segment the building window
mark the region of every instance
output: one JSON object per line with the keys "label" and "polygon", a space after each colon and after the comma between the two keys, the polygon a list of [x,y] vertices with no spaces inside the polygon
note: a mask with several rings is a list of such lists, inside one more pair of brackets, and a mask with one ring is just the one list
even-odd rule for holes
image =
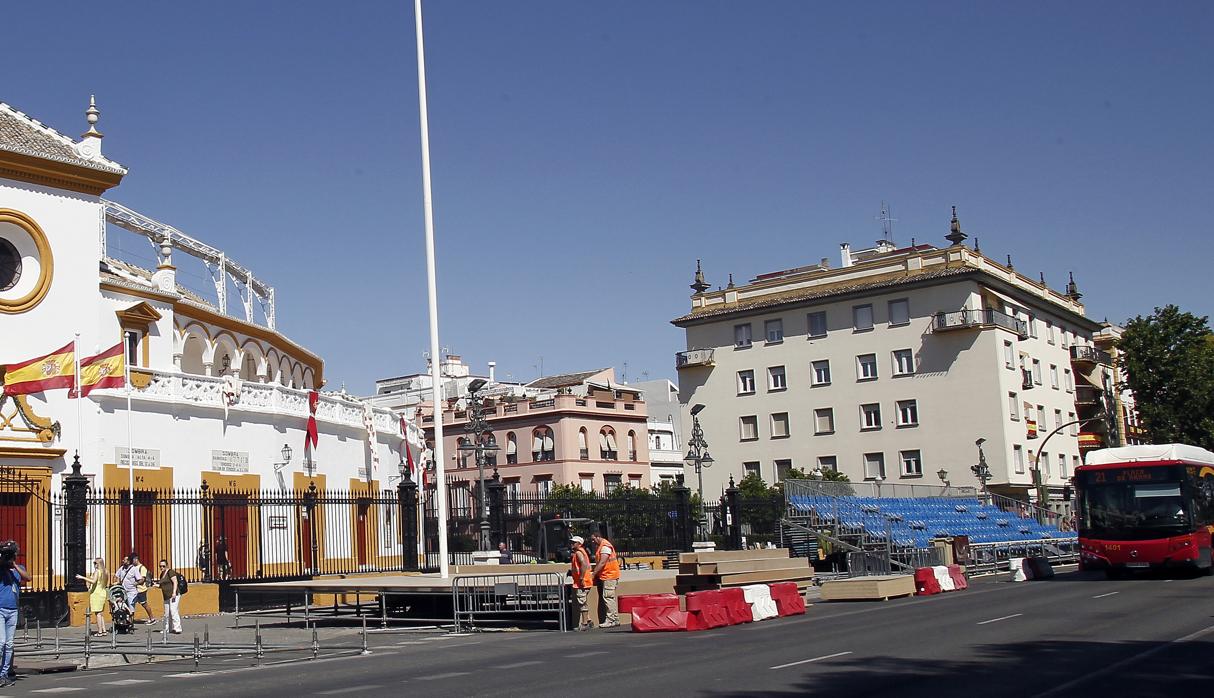
{"label": "building window", "polygon": [[921,454],[919,450],[907,450],[900,452],[900,458],[902,473],[903,476],[912,477],[917,477],[922,476],[923,472],[922,467]]}
{"label": "building window", "polygon": [[1047,342],[1052,345],[1055,344],[1055,329],[1053,323],[1049,320],[1045,321],[1046,328]]}
{"label": "building window", "polygon": [[1059,384],[1058,367],[1055,365],[1051,364],[1049,370],[1051,385],[1052,389],[1058,390],[1060,386]]}
{"label": "building window", "polygon": [[1037,423],[1039,431],[1043,431],[1047,428],[1046,413],[1044,406],[1038,405],[1036,409],[1037,415]]}
{"label": "building window", "polygon": [[1072,456],[1072,473],[1080,466],[1080,461],[1079,456]]}
{"label": "building window", "polygon": [[1070,429],[1070,434],[1073,436],[1078,436],[1079,432],[1079,425],[1076,421],[1076,413],[1072,412],[1068,414],[1068,420],[1071,424]]}
{"label": "building window", "polygon": [[1020,421],[1019,403],[1017,393],[1013,392],[1009,392],[1008,395],[1009,410],[1010,418],[1014,421]]}
{"label": "building window", "polygon": [[861,381],[870,380],[875,380],[878,376],[877,363],[875,354],[866,354],[857,356],[857,380]]}
{"label": "building window", "polygon": [[768,368],[769,383],[768,388],[769,391],[778,391],[785,390],[787,386],[786,381],[785,366],[777,366]]}
{"label": "building window", "polygon": [[552,484],[550,477],[540,477],[535,480],[535,482],[538,494],[542,497],[547,497],[551,494]]}
{"label": "building window", "polygon": [[628,455],[628,461],[637,462],[636,436],[634,431],[629,431],[626,437],[626,443]]}
{"label": "building window", "polygon": [[831,380],[829,360],[817,360],[812,362],[813,381],[812,386],[830,385]]}
{"label": "building window", "polygon": [[610,494],[621,487],[621,476],[617,474],[604,475],[605,491],[606,494]]}
{"label": "building window", "polygon": [[753,475],[761,477],[761,467],[759,461],[751,461],[747,462],[743,462],[744,476],[748,476]]}
{"label": "building window", "polygon": [[613,461],[618,460],[618,450],[614,430],[604,427],[600,432],[600,458],[603,460],[609,460]]}
{"label": "building window", "polygon": [[767,343],[778,343],[783,341],[783,331],[782,320],[778,319],[765,321],[765,335]]}
{"label": "building window", "polygon": [[754,370],[738,371],[738,395],[755,393]]}
{"label": "building window", "polygon": [[521,495],[521,483],[518,479],[514,479],[506,483],[507,487],[506,492],[507,497],[512,501],[517,502]]}
{"label": "building window", "polygon": [[866,480],[884,479],[885,475],[884,454],[879,452],[874,453],[866,453],[863,455],[864,465],[864,476]]}
{"label": "building window", "polygon": [[[128,366],[140,366],[138,351],[140,337],[140,333],[135,330],[125,330],[126,359]],[[230,367],[230,357],[225,353],[222,359],[227,359]]]}
{"label": "building window", "polygon": [[757,420],[757,416],[751,415],[740,417],[740,439],[743,441],[750,441],[758,439]]}
{"label": "building window", "polygon": [[1036,316],[1032,314],[1028,314],[1028,326],[1031,338],[1038,338],[1037,321]]}
{"label": "building window", "polygon": [[1055,421],[1055,428],[1061,427],[1063,423],[1062,418],[1062,410],[1057,409],[1054,411]]}
{"label": "building window", "polygon": [[860,405],[862,419],[861,420],[861,430],[876,430],[882,428],[881,420],[880,407],[879,403],[870,403]]}
{"label": "building window", "polygon": [[1067,393],[1073,392],[1074,388],[1073,376],[1070,369],[1064,369],[1064,376],[1065,388]]}
{"label": "building window", "polygon": [[1033,383],[1036,385],[1042,385],[1041,363],[1038,359],[1032,359],[1032,373]]}
{"label": "building window", "polygon": [[892,352],[893,362],[893,369],[894,375],[899,376],[910,375],[915,373],[913,353],[911,349],[900,349]]}
{"label": "building window", "polygon": [[592,475],[581,475],[579,485],[582,490],[589,493],[594,491],[594,480]]}
{"label": "building window", "polygon": [[579,458],[582,460],[589,460],[588,437],[587,430],[584,428],[580,428],[578,434]]}
{"label": "building window", "polygon": [[835,430],[833,416],[833,408],[818,408],[814,410],[815,422],[815,434],[821,435],[824,434],[832,434]]}
{"label": "building window", "polygon": [[898,413],[898,426],[903,427],[910,427],[918,425],[917,400],[904,400],[896,402]]}
{"label": "building window", "polygon": [[904,325],[910,323],[909,303],[908,299],[896,299],[888,302],[889,324],[892,326]]}
{"label": "building window", "polygon": [[751,326],[748,322],[747,324],[734,325],[734,340],[736,348],[743,348],[750,347],[752,343],[752,333]]}
{"label": "building window", "polygon": [[819,456],[817,460],[818,468],[824,472],[829,471],[838,472],[837,460],[836,456],[830,455],[832,456]]}
{"label": "building window", "polygon": [[789,436],[789,432],[788,413],[784,412],[780,413],[773,413],[771,416],[771,438],[785,438]]}
{"label": "building window", "polygon": [[1050,458],[1048,452],[1039,452],[1037,459],[1037,467],[1047,480],[1051,474],[1050,471]]}
{"label": "building window", "polygon": [[554,434],[551,428],[545,427],[533,430],[533,460],[537,462],[550,461],[555,460]]}
{"label": "building window", "polygon": [[873,309],[871,304],[853,306],[853,325],[854,331],[867,331],[873,329]]}
{"label": "building window", "polygon": [[517,438],[514,432],[508,432],[507,436],[506,457],[507,464],[518,464],[517,447]]}
{"label": "building window", "polygon": [[1013,445],[1013,460],[1015,468],[1015,472],[1018,474],[1025,474],[1025,465],[1023,449],[1021,445]]}
{"label": "building window", "polygon": [[1015,370],[1016,367],[1015,362],[1015,351],[1012,342],[1005,340],[1004,343],[1004,353],[1005,367],[1009,369]]}
{"label": "building window", "polygon": [[776,477],[776,482],[783,482],[787,477],[789,472],[792,468],[792,459],[778,459],[774,461]]}
{"label": "building window", "polygon": [[1058,463],[1059,475],[1064,478],[1067,477],[1066,466],[1066,454],[1058,454]]}
{"label": "building window", "polygon": [[825,311],[820,311],[807,314],[808,324],[808,336],[811,338],[819,338],[827,336],[827,320]]}

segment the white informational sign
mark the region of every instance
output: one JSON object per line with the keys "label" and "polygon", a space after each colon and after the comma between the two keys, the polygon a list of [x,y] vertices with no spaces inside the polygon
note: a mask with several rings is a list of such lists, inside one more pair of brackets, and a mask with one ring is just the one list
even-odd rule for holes
{"label": "white informational sign", "polygon": [[[161,465],[160,449],[153,449],[133,448],[134,458],[134,467],[146,469],[159,469]],[[115,459],[118,467],[127,468],[131,467],[131,460],[127,447],[115,447]]]}
{"label": "white informational sign", "polygon": [[222,450],[211,450],[212,465],[212,470],[216,472],[233,473],[249,473],[249,453],[236,451]]}
{"label": "white informational sign", "polygon": [[368,481],[367,467],[363,466],[358,468],[358,479],[365,481]]}

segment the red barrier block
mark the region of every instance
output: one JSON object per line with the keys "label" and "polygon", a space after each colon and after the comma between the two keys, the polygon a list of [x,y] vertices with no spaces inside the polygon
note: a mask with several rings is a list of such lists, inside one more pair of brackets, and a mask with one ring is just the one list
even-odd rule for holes
{"label": "red barrier block", "polygon": [[648,606],[650,607],[633,607],[631,627],[633,632],[659,632],[686,631],[688,627],[688,613],[680,610],[676,607]]}
{"label": "red barrier block", "polygon": [[779,616],[803,615],[806,611],[806,606],[803,598],[795,582],[777,582],[769,585],[772,597],[776,604]]}
{"label": "red barrier block", "polygon": [[959,565],[948,565],[949,575],[951,579],[952,579],[957,590],[963,590],[968,588],[968,582]]}
{"label": "red barrier block", "polygon": [[689,612],[698,611],[707,606],[719,606],[723,604],[720,590],[706,590],[704,591],[689,592],[685,595],[686,601],[686,610]]}
{"label": "red barrier block", "polygon": [[721,599],[732,624],[748,623],[753,621],[753,613],[742,589],[734,587],[720,590]]}
{"label": "red barrier block", "polygon": [[915,576],[916,595],[931,595],[941,593],[941,588],[935,576],[934,570],[930,567],[916,569]]}
{"label": "red barrier block", "polygon": [[679,596],[670,592],[665,594],[654,594],[626,595],[618,597],[618,604],[619,612],[626,613],[632,613],[634,609],[644,607],[668,607],[679,608]]}
{"label": "red barrier block", "polygon": [[731,625],[731,618],[723,605],[704,605],[699,610],[687,612],[687,630],[692,631],[704,630]]}

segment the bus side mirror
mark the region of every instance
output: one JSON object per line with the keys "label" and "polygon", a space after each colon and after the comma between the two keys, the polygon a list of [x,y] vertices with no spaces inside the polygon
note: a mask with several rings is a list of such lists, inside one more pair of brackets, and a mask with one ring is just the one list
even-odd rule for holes
{"label": "bus side mirror", "polygon": [[1072,497],[1072,488],[1068,485],[1064,486],[1062,494],[1063,496],[1063,500],[1067,502],[1071,501]]}

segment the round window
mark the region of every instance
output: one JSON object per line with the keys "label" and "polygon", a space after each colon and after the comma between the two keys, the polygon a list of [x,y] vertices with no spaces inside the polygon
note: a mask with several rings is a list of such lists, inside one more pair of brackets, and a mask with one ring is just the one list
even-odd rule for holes
{"label": "round window", "polygon": [[22,268],[22,257],[13,244],[8,239],[0,238],[0,291],[7,291],[15,287],[21,278]]}

